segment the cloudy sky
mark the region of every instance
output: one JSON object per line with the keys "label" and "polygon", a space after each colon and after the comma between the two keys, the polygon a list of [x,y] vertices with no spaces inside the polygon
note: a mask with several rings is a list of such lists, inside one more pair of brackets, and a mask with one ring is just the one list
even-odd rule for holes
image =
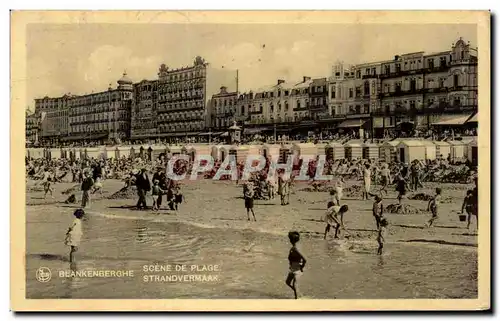
{"label": "cloudy sky", "polygon": [[339,60],[353,64],[365,62],[390,59],[396,54],[419,51],[432,52],[446,50],[460,37],[477,46],[476,25],[459,24],[447,25],[437,24],[417,25],[285,24],[92,24],[32,24],[27,27],[27,107],[33,108],[35,98],[61,95],[65,93],[82,94],[106,89],[110,82],[114,86],[125,69],[134,81],[156,78],[159,65],[163,63],[172,68],[190,65],[196,55],[200,55],[215,67],[239,69],[241,91],[276,83],[276,78],[294,82],[300,80],[302,76],[321,77],[329,76],[332,64]]}

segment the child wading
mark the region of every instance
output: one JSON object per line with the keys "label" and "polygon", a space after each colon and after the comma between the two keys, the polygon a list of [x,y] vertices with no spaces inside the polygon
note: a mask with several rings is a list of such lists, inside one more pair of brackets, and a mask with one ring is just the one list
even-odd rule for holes
{"label": "child wading", "polygon": [[69,259],[72,264],[74,261],[74,254],[78,249],[81,239],[83,233],[82,230],[82,219],[85,214],[84,209],[77,209],[74,213],[75,219],[72,224],[69,228],[66,234],[65,243],[68,246],[70,246],[70,250]]}
{"label": "child wading", "polygon": [[441,201],[441,188],[436,188],[436,195],[429,201],[428,206],[428,212],[429,210],[432,214],[432,218],[428,221],[428,227],[431,227],[436,219],[438,219],[438,208]]}
{"label": "child wading", "polygon": [[300,234],[295,231],[291,231],[288,235],[290,242],[292,246],[289,252],[288,258],[289,264],[289,271],[285,282],[294,292],[295,299],[298,299],[299,294],[298,285],[298,279],[303,272],[306,262],[306,260],[297,247],[297,243],[299,242],[300,238]]}
{"label": "child wading", "polygon": [[[327,223],[324,235],[324,239],[326,239],[327,234],[330,230],[331,226],[335,226],[335,233],[334,238],[338,238],[338,234],[341,227],[345,230],[343,222],[343,216],[348,210],[348,205],[339,206],[335,205],[331,200],[327,205],[328,209],[323,219]],[[340,215],[340,220],[339,218]]]}
{"label": "child wading", "polygon": [[385,218],[381,218],[379,226],[378,231],[377,241],[379,246],[378,247],[377,255],[382,255],[387,232],[388,221]]}

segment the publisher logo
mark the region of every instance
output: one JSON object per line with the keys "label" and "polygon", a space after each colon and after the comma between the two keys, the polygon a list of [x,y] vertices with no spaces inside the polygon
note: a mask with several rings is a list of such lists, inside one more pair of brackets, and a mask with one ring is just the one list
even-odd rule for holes
{"label": "publisher logo", "polygon": [[49,282],[51,278],[51,271],[49,268],[45,267],[40,267],[36,272],[36,278],[39,282],[44,283]]}

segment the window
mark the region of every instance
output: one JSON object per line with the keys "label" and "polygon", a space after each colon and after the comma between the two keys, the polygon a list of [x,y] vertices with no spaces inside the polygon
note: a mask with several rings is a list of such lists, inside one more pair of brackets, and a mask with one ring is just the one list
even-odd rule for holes
{"label": "window", "polygon": [[270,113],[274,113],[274,106],[272,102],[270,105]]}
{"label": "window", "polygon": [[453,77],[453,85],[455,88],[459,86],[459,75],[455,74]]}
{"label": "window", "polygon": [[301,104],[300,100],[297,100],[296,105],[297,105],[297,109],[300,109],[301,108]]}
{"label": "window", "polygon": [[395,85],[395,92],[400,92],[401,90],[401,84],[402,86],[401,82],[396,82]]}
{"label": "window", "polygon": [[334,88],[331,93],[331,98],[334,99],[336,98],[336,93]]}
{"label": "window", "polygon": [[410,102],[410,110],[412,110],[416,109],[416,104],[414,100],[413,100],[411,101]]}
{"label": "window", "polygon": [[361,72],[362,71],[358,70],[356,72],[356,78],[361,78]]}
{"label": "window", "polygon": [[370,94],[370,88],[369,83],[367,80],[364,84],[364,95],[366,96]]}
{"label": "window", "polygon": [[390,67],[391,66],[387,65],[385,67],[385,74],[388,75],[390,74]]}
{"label": "window", "polygon": [[440,67],[446,67],[446,57],[440,57]]}
{"label": "window", "polygon": [[439,88],[444,88],[445,78],[439,78]]}
{"label": "window", "polygon": [[416,91],[416,79],[411,79],[410,82],[410,90],[412,91]]}
{"label": "window", "polygon": [[398,63],[395,65],[396,69],[396,73],[400,72],[401,70],[401,65],[402,64]]}
{"label": "window", "polygon": [[372,72],[371,73],[372,75],[376,75],[377,74],[376,69],[377,68],[372,68]]}
{"label": "window", "polygon": [[353,98],[354,93],[353,88],[349,88],[349,98]]}

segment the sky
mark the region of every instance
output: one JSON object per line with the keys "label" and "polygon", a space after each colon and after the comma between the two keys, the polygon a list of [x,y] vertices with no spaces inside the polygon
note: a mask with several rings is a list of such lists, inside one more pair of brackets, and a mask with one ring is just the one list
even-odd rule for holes
{"label": "sky", "polygon": [[190,65],[198,54],[214,68],[239,69],[239,87],[242,92],[277,83],[277,79],[284,79],[288,82],[299,82],[303,76],[318,77],[329,77],[332,65],[337,61],[353,64],[392,59],[394,55],[418,51],[433,52],[449,50],[452,44],[461,37],[477,47],[477,30],[474,24],[389,24],[385,25],[333,24],[128,24],[30,24],[27,30],[27,88],[26,107],[34,110],[34,99],[46,96],[61,96],[66,93],[83,94],[105,90],[111,82],[113,88],[125,70],[134,83],[144,79],[156,79],[159,66],[164,63],[172,69]]}

